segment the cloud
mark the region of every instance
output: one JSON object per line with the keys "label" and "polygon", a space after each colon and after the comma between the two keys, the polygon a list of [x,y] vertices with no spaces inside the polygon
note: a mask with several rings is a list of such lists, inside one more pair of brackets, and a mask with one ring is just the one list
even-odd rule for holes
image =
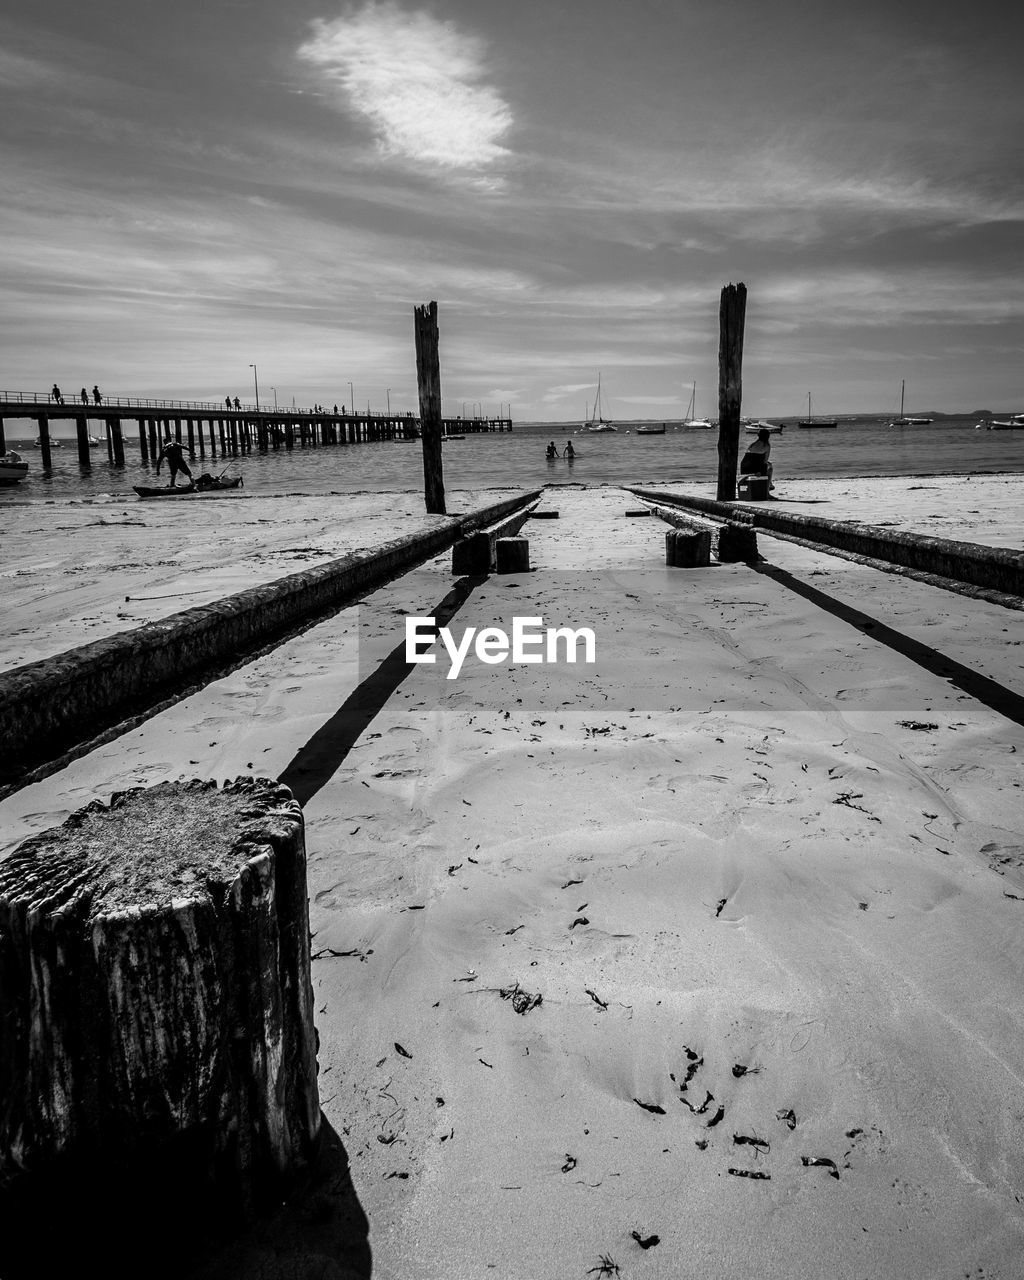
{"label": "cloud", "polygon": [[483,170],[503,161],[509,154],[498,142],[512,124],[512,111],[495,90],[486,84],[485,42],[423,12],[406,13],[393,3],[370,3],[333,21],[315,20],[312,37],[299,48],[297,57],[315,69],[338,102],[370,123],[383,156],[438,165],[453,170]]}

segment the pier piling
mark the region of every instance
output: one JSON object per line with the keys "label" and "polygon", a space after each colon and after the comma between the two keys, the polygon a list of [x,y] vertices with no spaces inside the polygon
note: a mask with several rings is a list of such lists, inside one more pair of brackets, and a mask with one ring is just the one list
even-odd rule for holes
{"label": "pier piling", "polygon": [[717,484],[717,501],[730,501],[735,500],[742,387],[742,363],[746,297],[746,286],[742,283],[735,285],[730,284],[722,289],[720,304],[718,477]]}
{"label": "pier piling", "polygon": [[49,431],[49,424],[47,415],[40,415],[37,419],[39,434],[39,443],[42,467],[47,471],[52,470],[52,461]]}
{"label": "pier piling", "polygon": [[418,387],[422,436],[426,512],[433,514],[446,514],[442,458],[441,389],[439,367],[439,337],[436,300],[414,309],[415,339]]}
{"label": "pier piling", "polygon": [[79,465],[86,469],[91,469],[91,460],[87,420],[84,414],[75,415],[78,457]]}

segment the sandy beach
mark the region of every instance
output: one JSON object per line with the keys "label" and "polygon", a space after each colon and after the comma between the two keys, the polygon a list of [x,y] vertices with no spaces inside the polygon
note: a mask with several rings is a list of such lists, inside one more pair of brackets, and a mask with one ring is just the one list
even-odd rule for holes
{"label": "sandy beach", "polygon": [[[306,811],[321,1098],[326,1123],[347,1152],[348,1172],[319,1190],[316,1215],[298,1204],[215,1256],[192,1261],[190,1274],[449,1280],[587,1275],[1011,1280],[1024,1274],[1024,914],[1023,726],[944,676],[943,659],[1024,694],[1024,614],[759,534],[765,565],[666,569],[663,523],[624,516],[638,501],[621,489],[550,488],[542,503],[560,518],[528,522],[532,573],[488,578],[469,593],[450,626],[510,628],[513,615],[596,630],[596,664],[467,665],[450,681],[443,662],[404,670],[356,741],[346,732],[345,701],[404,640],[404,616],[432,614],[452,587],[450,556],[441,557],[0,803],[0,856],[97,796],[170,778],[282,777]],[[4,545],[3,669],[331,556],[427,525],[418,494],[196,502],[188,517],[154,504],[100,510],[85,503],[18,509]],[[793,509],[1002,546],[1021,546],[1024,478],[988,476],[788,482]],[[916,642],[913,658],[886,642],[885,627]],[[453,511],[508,491],[452,495]]]}

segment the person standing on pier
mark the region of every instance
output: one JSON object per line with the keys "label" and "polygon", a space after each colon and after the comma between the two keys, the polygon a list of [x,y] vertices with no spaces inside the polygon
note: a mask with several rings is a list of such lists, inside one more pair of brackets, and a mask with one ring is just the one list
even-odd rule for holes
{"label": "person standing on pier", "polygon": [[230,410],[232,409],[232,402],[230,396],[225,397],[225,403],[226,407]]}
{"label": "person standing on pier", "polygon": [[156,474],[159,475],[161,464],[166,456],[170,470],[170,478],[169,487],[176,487],[176,477],[179,471],[187,477],[190,484],[194,483],[192,474],[184,458],[184,452],[182,444],[174,439],[168,439],[164,443],[156,463]]}
{"label": "person standing on pier", "polygon": [[234,399],[234,406],[235,410],[240,410],[241,406],[239,398],[236,396]]}
{"label": "person standing on pier", "polygon": [[96,406],[102,405],[102,395],[97,384],[94,384],[92,391],[93,401]]}
{"label": "person standing on pier", "polygon": [[54,402],[59,405],[63,405],[64,401],[59,387],[55,382],[50,394]]}
{"label": "person standing on pier", "polygon": [[82,405],[88,405],[89,401],[88,393],[85,387],[82,387],[80,393],[80,397]]}

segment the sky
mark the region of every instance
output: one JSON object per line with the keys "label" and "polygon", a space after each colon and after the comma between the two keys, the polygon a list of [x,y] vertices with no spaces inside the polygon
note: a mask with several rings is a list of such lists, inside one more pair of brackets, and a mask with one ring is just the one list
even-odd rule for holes
{"label": "sky", "polygon": [[696,413],[717,417],[719,297],[725,284],[747,285],[742,411],[751,417],[814,413],[893,412],[906,381],[906,412],[1024,411],[1024,5],[917,0],[433,0],[339,4],[334,0],[7,0],[0,25],[0,387],[14,392],[98,385],[109,394],[252,400],[257,376],[261,400],[417,409],[413,307],[437,300],[444,413],[510,412],[515,420],[578,421],[592,406],[599,373],[606,417],[680,417],[696,384]]}

